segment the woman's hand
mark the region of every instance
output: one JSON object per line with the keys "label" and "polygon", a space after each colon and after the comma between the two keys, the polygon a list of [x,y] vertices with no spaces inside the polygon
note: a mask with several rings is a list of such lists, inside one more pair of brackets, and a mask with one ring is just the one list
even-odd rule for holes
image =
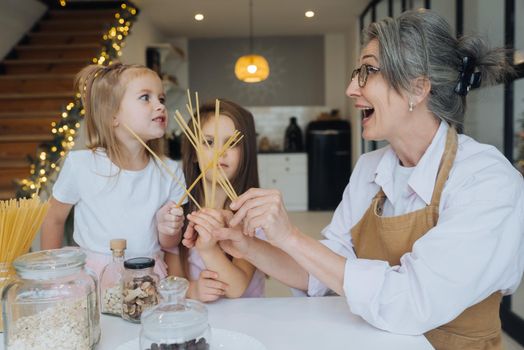
{"label": "woman's hand", "polygon": [[248,255],[249,250],[250,246],[250,242],[256,238],[246,236],[242,232],[242,226],[238,226],[234,228],[225,228],[217,229],[212,232],[213,236],[218,242],[219,246],[228,254],[236,258],[241,259],[245,259]]}
{"label": "woman's hand", "polygon": [[214,301],[225,295],[225,289],[229,286],[223,282],[218,280],[218,273],[208,270],[203,270],[200,274],[199,279],[195,281],[190,281],[188,290],[187,294],[189,298],[198,300],[204,302],[209,302]]}
{"label": "woman's hand", "polygon": [[291,236],[295,230],[288,217],[280,192],[276,190],[272,190],[255,188],[251,188],[239,197],[237,200],[233,201],[230,208],[237,211],[229,223],[230,228],[236,226],[243,222],[243,233],[251,237],[255,237],[255,232],[257,228],[262,228],[267,238],[268,242],[277,247],[282,247]]}

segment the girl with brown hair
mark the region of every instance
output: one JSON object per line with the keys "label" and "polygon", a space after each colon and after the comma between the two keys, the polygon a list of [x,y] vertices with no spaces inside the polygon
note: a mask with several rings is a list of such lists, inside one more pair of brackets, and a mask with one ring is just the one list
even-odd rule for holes
{"label": "girl with brown hair", "polygon": [[[211,238],[209,231],[212,226],[225,226],[222,209],[229,208],[230,201],[221,187],[217,186],[215,194],[215,207],[202,209],[198,214],[203,219],[195,219],[194,212],[198,209],[191,200],[184,206],[184,212],[188,217],[185,236],[195,239],[185,239],[179,246],[178,252],[174,251],[166,256],[170,274],[185,275],[190,281],[188,297],[206,302],[215,300],[223,296],[232,298],[239,297],[258,297],[263,295],[264,287],[264,275],[248,262],[242,259],[232,258],[223,251],[216,241]],[[230,101],[220,100],[220,115],[215,126],[215,102],[207,103],[200,107],[200,114],[203,136],[210,149],[199,156],[186,137],[182,142],[183,168],[187,183],[191,184],[201,173],[201,169],[213,158],[212,149],[216,142],[220,149],[233,134],[236,129],[244,136],[243,140],[223,154],[218,160],[219,165],[231,183],[236,193],[242,193],[250,188],[259,186],[256,152],[256,137],[253,116],[249,111]],[[205,193],[210,194],[212,170],[208,170],[205,177],[210,181],[201,181],[190,192],[199,203],[204,203]],[[218,138],[214,139],[216,126]]]}

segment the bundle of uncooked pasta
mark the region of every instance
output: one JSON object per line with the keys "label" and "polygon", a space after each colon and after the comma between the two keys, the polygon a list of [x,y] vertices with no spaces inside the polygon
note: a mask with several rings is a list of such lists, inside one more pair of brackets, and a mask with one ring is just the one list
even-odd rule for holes
{"label": "bundle of uncooked pasta", "polygon": [[[4,201],[0,201],[0,295],[3,288],[8,281],[11,275],[11,264],[15,259],[28,251],[38,230],[40,227],[48,209],[49,203],[41,201],[38,195],[34,195],[31,199],[12,199]],[[2,316],[0,312],[0,332],[3,329]]]}

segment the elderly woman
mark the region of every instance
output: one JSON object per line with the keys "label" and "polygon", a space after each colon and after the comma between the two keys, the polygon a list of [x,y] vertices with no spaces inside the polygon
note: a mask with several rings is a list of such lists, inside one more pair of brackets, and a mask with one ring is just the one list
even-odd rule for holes
{"label": "elderly woman", "polygon": [[[468,91],[482,84],[498,81],[510,70],[503,50],[490,50],[477,38],[453,38],[448,23],[432,11],[408,11],[395,19],[388,18],[370,25],[366,32],[359,67],[354,70],[347,92],[362,113],[362,135],[367,140],[387,140],[389,146],[360,156],[331,223],[323,230],[324,240],[319,242],[300,232],[289,220],[279,191],[251,188],[230,206],[236,213],[229,221],[229,228],[207,226],[230,254],[246,259],[268,274],[312,296],[324,295],[332,291],[345,296],[351,310],[378,328],[401,334],[424,334],[436,349],[502,349],[499,304],[503,295],[512,293],[518,287],[524,267],[524,183],[522,177],[495,147],[479,143],[468,136],[455,132],[462,124]],[[252,238],[258,228],[264,229],[267,241]],[[211,215],[203,211],[201,225]]]}

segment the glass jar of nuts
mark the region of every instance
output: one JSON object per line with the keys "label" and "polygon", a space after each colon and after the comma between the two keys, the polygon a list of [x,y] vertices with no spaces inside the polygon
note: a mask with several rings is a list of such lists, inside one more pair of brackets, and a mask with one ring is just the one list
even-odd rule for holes
{"label": "glass jar of nuts", "polygon": [[153,271],[156,260],[145,257],[138,257],[129,259],[124,262],[124,271],[122,293],[122,318],[135,323],[140,323],[140,319],[142,312],[158,304],[158,292],[157,287],[159,280],[159,276]]}
{"label": "glass jar of nuts", "polygon": [[186,279],[178,277],[168,277],[160,281],[159,289],[162,299],[161,303],[157,306],[146,311],[142,315],[142,324],[140,332],[140,350],[179,349],[209,350],[211,342],[211,332],[208,320],[208,314],[206,306],[197,300],[186,300],[185,297],[189,284]]}

